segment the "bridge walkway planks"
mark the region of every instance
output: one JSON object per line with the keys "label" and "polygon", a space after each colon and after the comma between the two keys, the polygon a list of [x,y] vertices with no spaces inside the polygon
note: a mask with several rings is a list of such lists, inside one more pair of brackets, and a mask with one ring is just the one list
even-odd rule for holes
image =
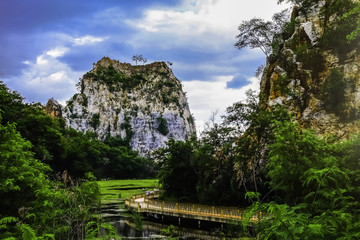
{"label": "bridge walkway planks", "polygon": [[[154,214],[170,216],[181,218],[185,218],[199,220],[223,223],[228,223],[232,221],[241,221],[244,209],[232,207],[228,207],[214,206],[194,204],[185,203],[163,202],[165,201],[154,200],[158,197],[158,193],[146,195],[147,194],[141,194],[135,195],[125,201],[125,205],[130,209],[137,212],[142,213]],[[251,220],[253,222],[257,222],[261,216],[258,215],[254,215]]]}

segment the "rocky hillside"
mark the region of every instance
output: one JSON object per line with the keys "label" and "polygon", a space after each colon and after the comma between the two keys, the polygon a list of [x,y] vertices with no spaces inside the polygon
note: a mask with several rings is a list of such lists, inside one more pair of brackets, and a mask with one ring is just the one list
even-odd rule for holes
{"label": "rocky hillside", "polygon": [[79,93],[75,94],[67,103],[62,115],[66,120],[67,125],[79,131],[94,131],[100,139],[104,139],[108,136],[120,136],[123,140],[128,142],[133,149],[144,155],[160,147],[165,146],[165,142],[171,138],[178,140],[183,140],[188,136],[195,134],[194,120],[190,112],[186,97],[182,90],[182,86],[180,82],[173,74],[170,68],[163,62],[156,62],[146,65],[134,66],[104,57],[94,65],[93,69],[84,75],[78,84]]}
{"label": "rocky hillside", "polygon": [[324,1],[318,1],[324,3],[304,14],[295,7],[291,20],[287,25],[273,48],[273,52],[268,58],[261,82],[261,103],[265,106],[282,105],[289,109],[304,127],[313,129],[319,134],[333,135],[338,138],[346,138],[352,133],[359,131],[358,121],[360,117],[360,62],[359,41],[347,42],[346,37],[355,27],[356,20],[342,18],[343,14],[351,9],[351,1],[346,0],[337,2],[338,6],[326,6]]}

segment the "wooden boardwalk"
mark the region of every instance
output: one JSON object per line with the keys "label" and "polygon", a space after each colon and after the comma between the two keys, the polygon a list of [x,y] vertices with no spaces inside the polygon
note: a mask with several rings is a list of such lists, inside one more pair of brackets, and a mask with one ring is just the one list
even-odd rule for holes
{"label": "wooden boardwalk", "polygon": [[[167,202],[156,200],[158,196],[157,194],[139,194],[133,196],[125,201],[125,205],[132,210],[140,213],[144,213],[171,216],[179,218],[179,224],[181,218],[185,218],[192,219],[215,222],[224,223],[228,223],[234,221],[241,221],[244,209],[231,207],[214,206],[204,205],[183,203]],[[254,215],[250,221],[257,222],[260,216]]]}

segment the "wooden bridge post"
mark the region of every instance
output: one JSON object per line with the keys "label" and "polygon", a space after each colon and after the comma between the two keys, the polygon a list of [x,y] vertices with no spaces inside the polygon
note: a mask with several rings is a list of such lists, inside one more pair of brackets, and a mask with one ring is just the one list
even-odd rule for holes
{"label": "wooden bridge post", "polygon": [[215,214],[215,208],[216,207],[212,206],[212,214]]}
{"label": "wooden bridge post", "polygon": [[164,208],[164,202],[162,202],[161,209],[163,212]]}

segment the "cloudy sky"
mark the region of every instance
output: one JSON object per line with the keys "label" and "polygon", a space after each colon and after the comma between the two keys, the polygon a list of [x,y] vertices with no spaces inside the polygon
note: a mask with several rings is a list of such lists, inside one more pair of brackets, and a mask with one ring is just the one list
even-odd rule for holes
{"label": "cloudy sky", "polygon": [[104,56],[130,63],[133,55],[141,54],[148,59],[148,63],[155,61],[171,61],[174,74],[183,84],[192,111],[200,128],[213,112],[218,110],[219,115],[223,114],[226,107],[237,101],[243,100],[245,91],[250,88],[255,90],[259,88],[259,80],[253,77],[258,66],[266,61],[261,51],[246,49],[239,50],[233,47],[237,33],[237,26],[244,20],[259,17],[270,20],[272,15],[288,6],[276,4],[278,0],[78,0],[74,1],[68,0],[0,0],[0,65],[1,81],[5,82],[10,89],[18,91],[29,102],[45,102],[52,97],[64,104],[76,91],[75,85],[84,74],[91,69],[93,64]]}

